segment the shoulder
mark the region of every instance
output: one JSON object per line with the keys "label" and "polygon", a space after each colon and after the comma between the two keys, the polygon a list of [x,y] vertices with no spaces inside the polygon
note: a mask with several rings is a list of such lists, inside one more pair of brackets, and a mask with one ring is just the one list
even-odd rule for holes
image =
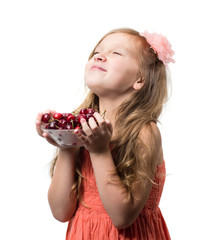
{"label": "shoulder", "polygon": [[148,148],[152,153],[152,155],[155,155],[155,165],[162,163],[163,159],[162,140],[160,131],[156,123],[154,122],[150,122],[148,124],[144,124],[139,133],[139,138]]}

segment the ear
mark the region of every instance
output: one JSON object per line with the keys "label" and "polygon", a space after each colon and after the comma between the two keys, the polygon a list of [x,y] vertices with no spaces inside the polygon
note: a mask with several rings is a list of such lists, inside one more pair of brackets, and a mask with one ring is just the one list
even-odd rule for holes
{"label": "ear", "polygon": [[145,82],[144,78],[141,77],[139,78],[134,82],[133,87],[135,90],[140,90],[143,86]]}

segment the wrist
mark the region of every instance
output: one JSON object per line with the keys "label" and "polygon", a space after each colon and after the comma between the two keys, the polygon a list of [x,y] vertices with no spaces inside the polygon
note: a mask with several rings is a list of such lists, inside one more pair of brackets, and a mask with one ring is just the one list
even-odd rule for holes
{"label": "wrist", "polygon": [[107,149],[100,151],[93,152],[95,151],[91,152],[91,150],[89,153],[92,158],[97,157],[95,158],[100,157],[105,157],[110,155],[111,157],[111,152],[110,148]]}
{"label": "wrist", "polygon": [[70,149],[70,147],[68,148],[59,147],[58,150],[59,155],[67,155],[72,154],[70,155],[74,154],[75,150],[76,149],[71,147]]}

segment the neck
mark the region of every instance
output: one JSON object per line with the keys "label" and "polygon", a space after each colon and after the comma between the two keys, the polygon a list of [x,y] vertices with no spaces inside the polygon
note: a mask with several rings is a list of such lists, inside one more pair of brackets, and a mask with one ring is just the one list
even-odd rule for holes
{"label": "neck", "polygon": [[101,98],[99,98],[99,104],[100,114],[105,116],[104,117],[105,119],[110,121],[114,129],[115,122],[115,118],[118,108],[122,102],[124,100],[120,100],[120,99],[115,101],[111,99]]}

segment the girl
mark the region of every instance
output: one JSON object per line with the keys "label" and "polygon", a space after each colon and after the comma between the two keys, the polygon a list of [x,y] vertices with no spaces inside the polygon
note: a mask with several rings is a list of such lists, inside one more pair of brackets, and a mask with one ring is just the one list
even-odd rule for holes
{"label": "girl", "polygon": [[[171,58],[174,54],[167,39],[161,35],[145,33],[141,34],[131,29],[118,29],[110,32],[102,38],[91,53],[85,69],[85,81],[90,91],[82,105],[76,110],[75,114],[82,108],[95,108],[94,118],[90,118],[88,123],[82,118],[83,132],[75,129],[75,133],[84,145],[80,149],[72,148],[62,149],[58,147],[58,151],[51,168],[52,181],[48,193],[48,200],[54,217],[61,222],[69,221],[67,230],[66,239],[105,240],[127,239],[150,240],[165,240],[170,239],[169,233],[159,207],[158,207],[165,179],[165,166],[161,141],[161,136],[157,124],[158,119],[167,96],[167,85],[166,64],[175,61]],[[39,129],[42,113],[37,115],[36,127],[39,135],[47,139],[47,141],[56,146],[58,145]],[[105,118],[103,118],[102,112],[105,112]]]}

